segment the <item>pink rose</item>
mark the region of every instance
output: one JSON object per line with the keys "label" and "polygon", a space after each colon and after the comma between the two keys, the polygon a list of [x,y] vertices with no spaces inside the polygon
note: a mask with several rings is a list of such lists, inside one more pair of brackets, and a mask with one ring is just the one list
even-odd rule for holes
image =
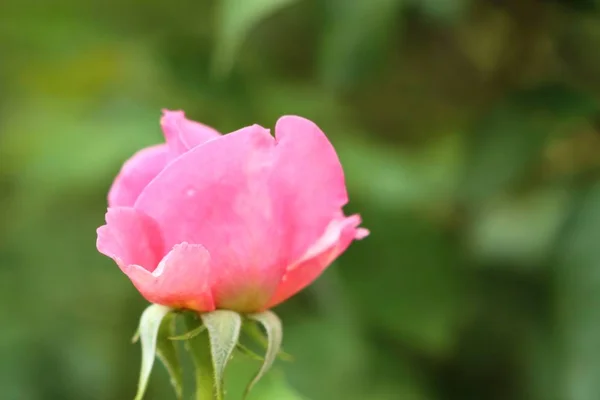
{"label": "pink rose", "polygon": [[201,312],[222,309],[251,312],[267,309],[285,300],[315,280],[334,259],[344,252],[352,241],[367,236],[368,230],[358,227],[361,221],[358,215],[346,217],[341,209],[348,201],[342,168],[333,147],[321,130],[311,121],[295,116],[286,116],[279,119],[275,128],[275,139],[264,127],[253,125],[223,136],[210,127],[186,119],[182,111],[165,111],[161,121],[166,143],[141,150],[124,164],[110,190],[106,224],[98,229],[97,247],[100,252],[112,258],[148,301],[168,306],[192,309]]}

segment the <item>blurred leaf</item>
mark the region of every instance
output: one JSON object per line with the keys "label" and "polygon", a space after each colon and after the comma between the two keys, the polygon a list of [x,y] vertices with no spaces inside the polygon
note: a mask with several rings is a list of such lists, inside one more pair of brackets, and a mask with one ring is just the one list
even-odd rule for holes
{"label": "blurred leaf", "polygon": [[557,386],[558,379],[556,373],[558,369],[559,358],[556,349],[556,342],[553,330],[549,323],[543,324],[538,324],[532,329],[530,329],[526,338],[526,348],[525,353],[526,369],[524,374],[527,385],[525,398],[533,400],[557,400],[561,398],[557,393]]}
{"label": "blurred leaf", "polygon": [[282,372],[277,370],[272,370],[269,374],[269,378],[263,379],[264,385],[261,387],[257,385],[257,387],[249,397],[249,400],[253,399],[258,400],[308,400],[307,398],[299,394],[288,385]]}
{"label": "blurred leaf", "polygon": [[138,387],[138,391],[134,400],[141,400],[144,396],[152,369],[156,355],[157,343],[161,325],[164,319],[172,310],[171,308],[155,304],[151,304],[142,314],[139,327],[142,350],[142,356],[141,369]]}
{"label": "blurred leaf", "polygon": [[590,117],[597,109],[597,104],[593,98],[585,94],[561,85],[547,85],[531,90],[514,94],[497,106],[479,122],[474,131],[471,152],[466,165],[463,195],[471,203],[478,203],[492,196],[507,192],[522,180],[532,166],[539,160],[548,138],[562,132],[566,124],[577,118]]}
{"label": "blurred leaf", "polygon": [[394,212],[398,210],[420,208],[449,202],[456,194],[464,155],[462,138],[457,135],[447,135],[425,147],[416,151],[403,151],[370,141],[366,134],[354,132],[352,136],[334,142],[345,168],[348,184],[358,198],[363,198],[372,204]]}
{"label": "blurred leaf", "polygon": [[[302,395],[313,400],[328,400],[336,398],[348,399],[361,398],[355,395],[367,384],[366,367],[365,361],[368,357],[365,344],[360,337],[360,331],[356,329],[348,329],[343,325],[329,319],[312,316],[300,320],[295,324],[291,322],[286,323],[286,347],[296,358],[295,362],[283,365],[283,369],[291,384],[299,390]],[[267,373],[266,380],[271,376]],[[259,382],[257,389],[263,383]],[[313,373],[319,371],[317,375]]]}
{"label": "blurred leaf", "polygon": [[559,58],[570,78],[577,82],[585,88],[593,88],[597,93],[600,88],[600,55],[596,50],[600,44],[600,27],[596,13],[586,13],[578,14],[570,13],[566,14],[570,19],[569,23],[562,24],[560,29],[552,32],[555,37],[556,47]]}
{"label": "blurred leaf", "polygon": [[369,75],[382,63],[386,56],[388,43],[393,36],[392,29],[397,21],[403,0],[381,0],[359,1],[331,0],[323,3],[327,8],[327,20],[324,33],[319,51],[319,74],[323,82],[330,87],[337,89],[350,88]]}
{"label": "blurred leaf", "polygon": [[[22,113],[14,113],[5,122],[3,129],[8,129],[15,134],[5,137],[0,136],[0,154],[15,161],[10,165],[23,174],[21,184],[26,186],[25,190],[39,190],[50,186],[56,194],[58,187],[63,189],[89,185],[108,184],[112,174],[116,173],[120,165],[137,150],[160,141],[159,111],[133,105],[123,106],[117,103],[113,104],[114,109],[96,110],[96,114],[90,115],[84,107],[72,107],[69,102],[61,102],[54,99],[25,104]],[[25,109],[29,107],[41,108],[35,119],[27,118]]]}
{"label": "blurred leaf", "polygon": [[600,398],[600,381],[598,377],[600,366],[600,295],[600,247],[597,242],[600,235],[600,183],[596,182],[582,197],[574,216],[566,228],[564,239],[558,249],[556,276],[559,357],[560,378],[557,398],[573,400],[586,400]]}
{"label": "blurred leaf", "polygon": [[589,12],[597,11],[600,6],[600,1],[596,0],[554,0],[555,3],[559,4],[568,9],[584,13],[585,12],[591,13]]}
{"label": "blurred leaf", "polygon": [[[353,246],[340,260],[341,265],[338,270],[343,276],[356,305],[368,326],[377,327],[394,339],[433,356],[448,354],[455,343],[468,310],[467,295],[468,286],[461,265],[461,257],[451,237],[427,221],[408,213],[374,212],[361,214],[372,233],[369,238]],[[373,254],[377,254],[377,262],[373,265]]]}
{"label": "blurred leaf", "polygon": [[249,384],[246,390],[246,395],[250,392],[253,387],[267,372],[273,364],[280,350],[283,337],[283,329],[280,319],[271,311],[265,311],[261,313],[251,314],[247,315],[249,319],[259,322],[264,328],[267,334],[267,349],[264,361],[259,371]]}
{"label": "blurred leaf", "polygon": [[465,24],[460,24],[457,29],[457,44],[472,63],[485,78],[489,79],[493,79],[497,69],[502,67],[504,53],[511,39],[511,33],[512,21],[510,16],[501,9],[497,9],[488,12],[476,19]]}
{"label": "blurred leaf", "polygon": [[207,313],[201,314],[201,318],[208,331],[210,342],[210,348],[214,370],[215,378],[214,382],[218,400],[221,400],[223,396],[223,382],[225,369],[235,349],[238,342],[242,324],[242,318],[238,313],[226,310],[218,310]]}
{"label": "blurred leaf", "polygon": [[385,347],[380,344],[371,344],[377,348],[371,348],[369,354],[371,361],[371,367],[369,370],[369,379],[370,385],[368,391],[368,397],[363,397],[371,400],[429,400],[438,399],[439,397],[435,395],[430,382],[428,382],[427,377],[420,365],[416,365],[407,354],[403,350],[388,343]]}
{"label": "blurred leaf", "polygon": [[475,256],[484,261],[516,263],[522,266],[539,263],[545,259],[554,245],[558,233],[568,214],[568,206],[569,194],[564,190],[543,190],[518,198],[500,199],[485,205],[482,209],[475,212],[473,223],[470,227],[470,246]]}
{"label": "blurred leaf", "polygon": [[[308,400],[309,398],[302,396],[293,388],[288,383],[282,370],[274,368],[262,379],[248,395],[248,400]],[[227,399],[241,399],[245,390],[247,383],[253,376],[255,368],[256,362],[240,357],[236,357],[230,363],[227,374],[226,387]]]}
{"label": "blurred leaf", "polygon": [[183,373],[176,346],[174,342],[170,338],[175,332],[175,314],[171,313],[164,318],[159,330],[157,341],[157,355],[168,371],[171,383],[178,399],[182,399],[183,383]]}
{"label": "blurred leaf", "polygon": [[420,8],[426,15],[442,20],[449,21],[454,21],[463,16],[469,5],[471,0],[407,0],[414,4],[415,6]]}
{"label": "blurred leaf", "polygon": [[280,10],[291,4],[298,0],[219,0],[218,6],[217,23],[217,36],[215,46],[213,64],[213,69],[217,75],[224,75],[228,73],[233,66],[235,58],[243,42],[247,37],[251,29],[268,17]]}

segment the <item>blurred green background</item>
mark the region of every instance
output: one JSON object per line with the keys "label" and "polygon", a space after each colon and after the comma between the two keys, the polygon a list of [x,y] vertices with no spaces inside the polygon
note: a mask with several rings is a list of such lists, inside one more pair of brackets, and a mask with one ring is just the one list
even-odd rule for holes
{"label": "blurred green background", "polygon": [[[0,16],[0,400],[132,399],[140,361],[139,347],[128,342],[146,303],[112,262],[95,251],[95,228],[103,223],[107,190],[123,161],[140,147],[162,141],[159,122],[161,108],[184,109],[188,116],[227,132],[256,122],[270,128],[281,114],[298,114],[316,121],[332,140],[345,167],[351,200],[347,212],[360,212],[372,236],[353,245],[314,285],[277,309],[285,324],[284,348],[295,356],[295,362],[283,362],[257,390],[253,399],[370,400],[599,400],[600,392],[600,0],[182,0],[169,2],[156,0],[54,1],[2,0]],[[165,370],[156,365],[147,399],[174,399]],[[231,399],[257,362],[243,360],[229,372]]]}

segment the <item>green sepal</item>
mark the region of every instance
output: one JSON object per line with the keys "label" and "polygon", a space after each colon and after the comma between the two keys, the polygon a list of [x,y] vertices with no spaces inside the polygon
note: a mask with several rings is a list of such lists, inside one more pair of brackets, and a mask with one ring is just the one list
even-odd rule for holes
{"label": "green sepal", "polygon": [[158,338],[161,331],[161,326],[166,316],[173,311],[171,308],[156,304],[152,304],[142,313],[138,330],[142,349],[142,358],[138,389],[135,400],[141,400],[145,393],[156,355]]}
{"label": "green sepal", "polygon": [[237,349],[244,355],[252,359],[257,361],[264,362],[264,358],[245,346],[240,343],[237,344]]}
{"label": "green sepal", "polygon": [[225,369],[235,349],[239,339],[242,323],[242,317],[236,312],[225,310],[217,310],[212,312],[201,314],[201,318],[207,329],[210,342],[210,349],[212,360],[214,376],[214,381],[217,400],[222,400],[224,396],[223,389],[223,382]]}
{"label": "green sepal", "polygon": [[185,333],[180,335],[170,336],[169,339],[173,341],[181,341],[188,340],[193,338],[204,331],[207,328],[202,324],[197,327]]}
{"label": "green sepal", "polygon": [[281,347],[283,336],[283,330],[281,321],[276,314],[270,311],[265,311],[260,313],[250,314],[247,317],[251,320],[259,322],[265,329],[267,336],[267,348],[263,364],[257,374],[248,385],[244,394],[244,398],[246,398],[253,387],[268,371],[271,367],[276,359]]}
{"label": "green sepal", "polygon": [[[268,341],[259,327],[255,320],[248,320],[244,323],[243,328],[244,332],[264,348],[266,349],[268,346]],[[277,356],[280,360],[289,362],[294,361],[294,357],[290,354],[280,349]]]}
{"label": "green sepal", "polygon": [[[195,377],[196,387],[195,400],[211,400],[215,399],[215,386],[214,381],[215,377],[210,349],[210,341],[207,329],[203,329],[200,333],[185,341],[185,347],[190,353],[194,363],[195,369]],[[191,331],[196,330],[201,322],[197,314],[190,312],[184,313],[185,326]]]}
{"label": "green sepal", "polygon": [[175,334],[176,324],[176,313],[170,313],[165,316],[161,325],[160,326],[157,341],[157,355],[169,373],[171,383],[175,391],[177,399],[181,399],[183,394],[183,374],[175,342],[170,340],[170,337]]}
{"label": "green sepal", "polygon": [[138,342],[140,338],[140,332],[139,327],[138,327],[135,332],[131,339],[131,343],[134,344]]}

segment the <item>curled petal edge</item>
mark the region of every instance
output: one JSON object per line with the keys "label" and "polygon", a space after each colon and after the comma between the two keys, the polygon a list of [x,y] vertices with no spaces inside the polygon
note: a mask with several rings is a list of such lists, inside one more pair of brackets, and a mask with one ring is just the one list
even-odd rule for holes
{"label": "curled petal edge", "polygon": [[360,215],[353,215],[342,219],[337,219],[330,223],[322,237],[312,246],[308,249],[304,256],[297,262],[288,267],[275,293],[268,303],[266,308],[270,308],[286,300],[307,286],[321,275],[321,274],[336,258],[346,250],[353,240],[359,240],[365,238],[370,233],[366,228],[357,228],[361,221]]}
{"label": "curled petal edge", "polygon": [[210,254],[204,247],[198,244],[189,244],[184,242],[177,245],[164,257],[155,270],[151,272],[138,265],[133,264],[127,265],[119,265],[123,271],[130,279],[139,292],[150,302],[176,308],[183,308],[202,312],[213,311],[215,307],[209,284],[210,260]]}

